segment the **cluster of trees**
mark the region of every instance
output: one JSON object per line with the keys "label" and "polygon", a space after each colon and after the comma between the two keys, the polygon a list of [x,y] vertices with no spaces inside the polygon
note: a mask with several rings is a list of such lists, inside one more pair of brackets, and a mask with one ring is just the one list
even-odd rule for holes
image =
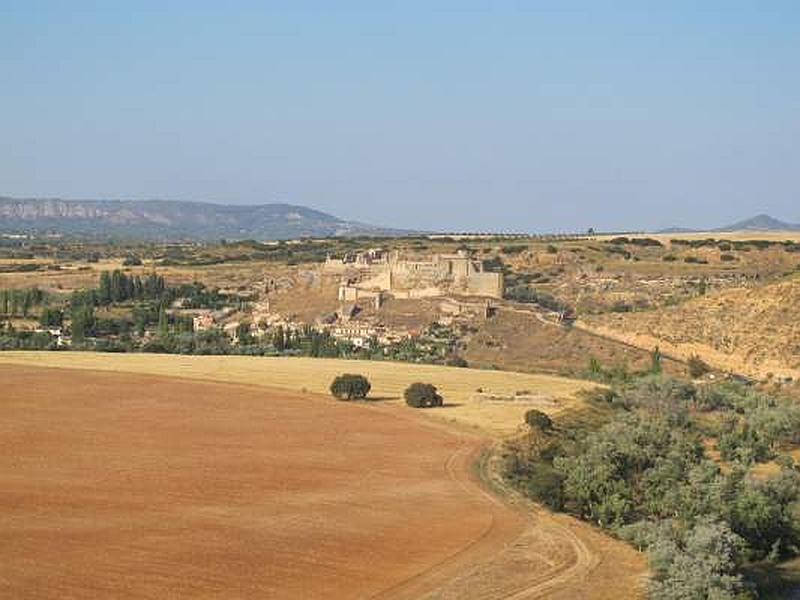
{"label": "cluster of trees", "polygon": [[[193,341],[193,329],[191,316],[171,315],[166,311],[171,303],[180,298],[185,308],[219,308],[227,303],[227,298],[215,289],[210,289],[198,282],[176,286],[167,286],[163,277],[153,272],[147,276],[129,275],[120,270],[101,273],[98,288],[74,292],[70,297],[66,314],[58,308],[43,309],[40,316],[41,325],[48,327],[59,326],[68,316],[73,342],[85,347],[88,338],[95,336],[109,338],[89,343],[96,350],[130,351],[138,347],[131,337],[134,333],[142,338],[148,328],[155,327],[159,339],[157,343],[146,342],[140,349],[147,351],[157,348],[178,353],[230,353],[230,341],[218,339],[209,344],[204,338]],[[99,318],[95,316],[95,308],[126,302],[133,302],[130,315]]]}
{"label": "cluster of trees", "polygon": [[64,313],[61,309],[57,308],[43,307],[40,314],[40,324],[45,328],[58,328],[63,325]]}
{"label": "cluster of trees", "polygon": [[115,270],[111,272],[105,271],[100,275],[99,286],[94,294],[95,305],[107,305],[132,300],[159,299],[164,294],[166,287],[164,278],[152,272],[143,279],[137,275],[128,276],[123,271]]}
{"label": "cluster of trees", "polygon": [[34,332],[26,330],[17,330],[9,323],[0,322],[0,351],[5,350],[53,350],[58,348],[56,339],[48,333],[44,332]]}
{"label": "cluster of trees", "polygon": [[[649,553],[653,575],[650,592],[653,598],[728,598],[747,591],[741,568],[748,561],[783,558],[798,553],[800,538],[795,512],[800,492],[800,477],[790,457],[777,458],[777,474],[764,479],[749,476],[752,464],[776,458],[781,445],[795,443],[800,427],[800,410],[739,384],[710,384],[699,388],[687,382],[661,377],[648,377],[603,395],[603,402],[615,408],[612,420],[594,432],[559,436],[537,429],[525,451],[514,449],[508,460],[508,476],[530,495],[556,510],[563,510],[616,533]],[[723,465],[706,455],[707,444],[715,444],[722,454]]]}
{"label": "cluster of trees", "polygon": [[221,308],[230,302],[230,298],[221,293],[215,288],[208,288],[200,282],[196,282],[174,286],[168,286],[163,277],[153,272],[142,278],[138,275],[128,275],[119,269],[110,272],[106,271],[101,274],[98,288],[91,291],[94,305],[103,306],[130,301],[140,302],[145,301],[155,301],[166,306],[180,298],[183,308]]}
{"label": "cluster of trees", "polygon": [[741,565],[746,561],[746,545],[741,537],[734,533],[726,522],[711,518],[700,518],[691,529],[681,525],[677,520],[669,519],[655,522],[649,521],[632,526],[626,531],[627,539],[642,549],[647,549],[650,557],[651,573],[648,596],[654,600],[703,599],[707,598],[724,599],[749,598],[752,587],[746,585],[740,572]]}
{"label": "cluster of trees", "polygon": [[196,355],[229,355],[233,354],[248,355],[261,355],[261,352],[253,351],[253,347],[249,346],[233,345],[229,337],[219,329],[210,329],[193,333],[186,332],[182,333],[171,333],[154,337],[146,341],[140,348],[142,352],[156,353]]}
{"label": "cluster of trees", "polygon": [[745,464],[770,460],[776,457],[781,445],[800,443],[800,411],[792,404],[780,401],[773,397],[736,384],[724,384],[703,390],[698,396],[697,402],[704,410],[722,409],[726,411],[721,421],[717,445],[723,459],[730,461],[738,461]]}
{"label": "cluster of trees", "polygon": [[14,289],[0,289],[0,314],[9,317],[28,317],[32,309],[46,303],[47,297],[43,291],[35,287],[30,288]]}
{"label": "cluster of trees", "polygon": [[344,358],[352,356],[355,350],[353,344],[346,340],[339,340],[325,331],[318,331],[309,325],[295,330],[284,329],[281,325],[272,331],[268,340],[275,352],[282,354],[299,354],[313,357]]}

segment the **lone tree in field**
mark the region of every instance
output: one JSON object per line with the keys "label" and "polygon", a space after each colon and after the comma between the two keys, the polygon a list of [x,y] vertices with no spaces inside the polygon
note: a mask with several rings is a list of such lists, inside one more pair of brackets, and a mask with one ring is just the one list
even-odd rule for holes
{"label": "lone tree in field", "polygon": [[341,400],[364,399],[371,389],[371,385],[365,376],[356,374],[344,374],[336,377],[329,388],[333,396]]}
{"label": "lone tree in field", "polygon": [[552,431],[553,425],[551,418],[543,412],[535,409],[529,409],[525,415],[525,422],[532,428],[541,431]]}
{"label": "lone tree in field", "polygon": [[412,383],[405,391],[404,396],[407,404],[412,407],[416,408],[435,407],[443,405],[443,397],[437,392],[437,388],[431,384],[419,383]]}

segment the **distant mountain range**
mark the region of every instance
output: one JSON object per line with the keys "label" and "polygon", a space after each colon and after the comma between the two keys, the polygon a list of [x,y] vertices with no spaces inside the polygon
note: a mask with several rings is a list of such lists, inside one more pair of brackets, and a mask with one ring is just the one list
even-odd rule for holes
{"label": "distant mountain range", "polygon": [[278,203],[255,205],[227,205],[188,201],[140,200],[96,200],[20,199],[0,197],[0,233],[53,233],[70,236],[98,238],[115,238],[153,240],[193,240],[244,239],[271,240],[319,237],[369,235],[391,235],[407,233],[401,230],[379,227],[341,219],[332,215],[301,206]]}
{"label": "distant mountain range", "polygon": [[[56,234],[83,238],[186,241],[235,240],[247,239],[274,240],[314,237],[405,235],[413,232],[345,220],[329,214],[302,206],[280,203],[253,205],[228,205],[189,201],[157,200],[73,200],[30,198],[22,199],[0,196],[0,234]],[[657,233],[683,233],[707,231],[800,231],[800,224],[787,223],[764,214],[715,229],[698,229],[675,227],[661,230]]]}
{"label": "distant mountain range", "polygon": [[760,214],[751,218],[740,221],[726,226],[713,229],[697,229],[678,227],[669,228],[658,231],[658,233],[687,233],[708,231],[719,232],[744,231],[800,231],[800,224],[784,222],[766,214]]}

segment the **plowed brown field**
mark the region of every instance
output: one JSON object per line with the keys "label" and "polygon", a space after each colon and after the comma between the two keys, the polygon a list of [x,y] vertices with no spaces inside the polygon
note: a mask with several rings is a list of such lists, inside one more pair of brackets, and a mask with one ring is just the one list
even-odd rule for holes
{"label": "plowed brown field", "polygon": [[476,438],[452,433],[414,414],[405,415],[394,409],[341,403],[325,398],[230,384],[195,382],[154,376],[0,365],[1,397],[0,452],[0,598],[363,598],[387,592],[434,570],[446,575],[449,565],[489,556],[522,531],[524,519],[482,492],[467,468],[478,446]]}
{"label": "plowed brown field", "polygon": [[[140,371],[155,364],[70,353],[76,368],[33,367],[56,354],[2,354],[16,364],[0,364],[0,598],[36,599],[153,598],[371,598],[385,600],[569,599],[614,600],[639,597],[645,569],[643,555],[581,522],[534,507],[499,480],[496,452],[480,471],[506,498],[493,495],[479,482],[473,467],[488,438],[392,401],[344,404],[328,397],[266,387],[268,380],[289,388],[300,370],[283,382],[274,362],[262,377],[238,362],[186,364],[186,357],[156,357],[164,372],[263,382],[249,385],[162,376]],[[85,358],[107,371],[90,370]],[[375,373],[381,381],[393,371]],[[318,360],[321,369],[335,366]],[[112,368],[139,372],[115,373]]]}

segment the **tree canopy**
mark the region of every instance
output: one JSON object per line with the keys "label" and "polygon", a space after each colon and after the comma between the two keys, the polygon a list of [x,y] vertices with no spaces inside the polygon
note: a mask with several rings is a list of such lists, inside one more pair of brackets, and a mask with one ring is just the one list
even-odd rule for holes
{"label": "tree canopy", "polygon": [[410,385],[404,392],[404,397],[407,405],[416,408],[434,407],[443,405],[443,397],[438,393],[437,389],[434,385],[425,383],[417,382]]}
{"label": "tree canopy", "polygon": [[337,398],[349,400],[366,398],[371,388],[371,385],[365,376],[357,374],[343,374],[335,378],[331,384],[330,389],[332,395]]}

